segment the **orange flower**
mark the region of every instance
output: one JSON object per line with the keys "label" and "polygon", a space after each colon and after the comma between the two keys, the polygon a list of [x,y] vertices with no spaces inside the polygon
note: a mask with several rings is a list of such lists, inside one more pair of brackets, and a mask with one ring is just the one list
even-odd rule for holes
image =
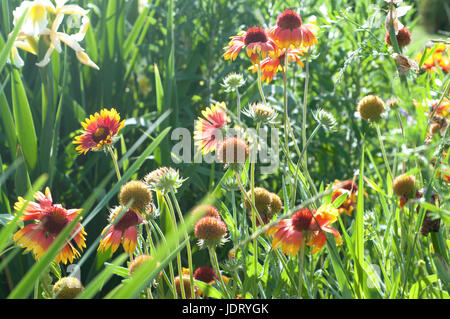
{"label": "orange flower", "polygon": [[[283,69],[285,59],[286,51],[288,52],[288,62],[295,61],[299,66],[303,68],[303,64],[299,58],[307,51],[304,49],[289,49],[287,50],[285,49],[279,52],[282,53],[277,57],[268,57],[261,61],[261,80],[270,83],[275,75],[277,73]],[[250,67],[253,73],[257,72],[258,66],[254,65]]]}
{"label": "orange flower", "polygon": [[119,221],[115,224],[115,220],[122,211],[123,207],[118,207],[111,212],[110,225],[106,226],[102,232],[102,235],[106,231],[106,233],[100,242],[98,249],[104,251],[111,247],[111,253],[114,253],[118,248],[121,243],[125,251],[130,254],[134,253],[136,247],[138,234],[136,226],[142,223],[143,219],[141,215],[132,209],[130,209],[122,215]]}
{"label": "orange flower", "polygon": [[[14,207],[17,212],[23,209],[23,214],[20,219],[24,221],[29,221],[34,220],[35,222],[24,227],[15,233],[13,240],[20,246],[26,248],[27,252],[32,250],[36,261],[45,253],[65,227],[72,222],[75,217],[83,210],[79,209],[70,209],[68,210],[59,204],[53,204],[50,189],[47,187],[44,194],[41,192],[36,192],[34,197],[39,203],[33,202],[28,203],[20,196]],[[55,258],[56,263],[62,262],[66,265],[69,260],[72,263],[74,259],[80,257],[80,254],[71,241],[66,239],[66,244]],[[87,235],[80,222],[76,226],[71,235],[76,245],[82,250],[86,247],[84,235]]]}
{"label": "orange flower", "polygon": [[110,110],[104,109],[99,113],[96,113],[85,119],[85,122],[81,123],[84,129],[85,129],[80,136],[75,137],[74,144],[81,144],[76,149],[80,154],[84,153],[85,154],[90,150],[96,151],[113,143],[113,139],[119,131],[124,125],[124,121],[120,122],[120,116],[114,108]]}
{"label": "orange flower", "polygon": [[326,241],[326,232],[332,233],[335,237],[338,245],[342,243],[341,237],[337,230],[328,226],[337,220],[338,212],[332,205],[323,205],[316,211],[312,211],[308,209],[302,209],[296,212],[291,219],[287,219],[282,221],[267,231],[268,235],[274,235],[272,243],[272,247],[276,249],[281,246],[282,252],[293,257],[297,254],[301,246],[306,242],[306,245],[313,246],[312,254],[316,253],[322,249]]}
{"label": "orange flower", "polygon": [[318,42],[316,35],[318,28],[313,24],[303,24],[301,17],[293,10],[286,10],[279,15],[277,19],[276,26],[269,29],[268,33],[278,46],[280,49],[298,48],[306,48],[314,46]]}
{"label": "orange flower", "polygon": [[[442,69],[442,71],[446,73],[450,71],[450,58],[448,53],[449,51],[449,45],[445,44],[436,44],[435,46],[427,49],[425,53],[427,56],[435,47],[436,49],[430,56],[426,58],[422,65],[422,68],[429,71],[434,71],[438,68]],[[416,61],[419,62],[422,58],[423,54],[419,53],[416,58]]]}
{"label": "orange flower", "polygon": [[333,184],[332,202],[341,195],[346,192],[349,193],[347,197],[344,201],[338,208],[340,214],[344,213],[348,216],[352,216],[352,211],[354,210],[357,199],[358,186],[351,180],[347,180],[343,181],[336,180]]}
{"label": "orange flower", "polygon": [[226,113],[226,104],[223,102],[219,102],[201,112],[204,118],[199,117],[197,122],[196,122],[194,134],[195,145],[197,145],[201,150],[202,154],[206,154],[215,150],[219,142],[223,141],[223,135],[224,135],[222,131],[230,120]]}
{"label": "orange flower", "polygon": [[244,32],[243,31],[239,32],[238,36],[231,37],[229,44],[225,49],[226,51],[223,56],[225,60],[231,59],[232,61],[236,60],[237,56],[242,48],[246,47],[247,54],[251,59],[253,65],[260,63],[260,58],[264,59],[269,55],[274,55],[278,49],[275,43],[268,35],[265,30],[259,27],[253,27]]}

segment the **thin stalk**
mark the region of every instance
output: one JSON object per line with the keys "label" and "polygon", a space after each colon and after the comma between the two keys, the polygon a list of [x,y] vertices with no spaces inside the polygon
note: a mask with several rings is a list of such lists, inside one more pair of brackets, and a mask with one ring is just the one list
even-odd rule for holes
{"label": "thin stalk", "polygon": [[241,103],[240,94],[238,89],[236,86],[235,90],[236,90],[237,108],[237,113],[238,123],[240,123],[241,109]]}
{"label": "thin stalk", "polygon": [[247,201],[248,202],[250,203],[252,210],[256,212],[256,215],[261,225],[265,224],[264,223],[261,218],[260,215],[251,199],[246,193],[244,188],[240,177],[238,172],[235,172],[235,175],[238,182],[238,184],[243,195]]}
{"label": "thin stalk", "polygon": [[[287,75],[288,57],[287,50],[286,50],[284,58],[283,77],[283,82],[284,94],[283,98],[284,114],[284,122],[285,148],[287,152],[288,154],[289,152],[288,137],[288,130],[289,120],[288,111],[287,90]],[[293,137],[293,141],[295,145],[295,137]]]}
{"label": "thin stalk", "polygon": [[187,242],[186,247],[188,258],[189,273],[191,294],[192,298],[195,298],[194,284],[193,271],[192,252],[189,238],[189,234],[187,232],[186,228],[184,227],[185,223],[179,204],[175,195],[175,191],[171,186],[171,193],[173,200],[175,204],[175,207],[184,230],[184,236]]}
{"label": "thin stalk", "polygon": [[304,252],[304,243],[303,241],[300,248],[299,257],[299,274],[298,293],[298,299],[302,299],[303,278],[303,270]]}
{"label": "thin stalk", "polygon": [[118,180],[122,179],[121,178],[120,170],[118,164],[117,159],[115,155],[112,147],[110,146],[107,147],[107,148],[112,158],[114,165],[116,173]]}
{"label": "thin stalk", "polygon": [[258,66],[257,71],[258,77],[257,82],[259,91],[264,104],[266,104],[266,99],[264,95],[263,89],[262,89],[261,72],[261,66],[259,62],[258,61]]}
{"label": "thin stalk", "polygon": [[393,175],[387,158],[385,149],[381,134],[380,128],[378,123],[375,123],[376,128],[379,141],[383,156],[384,161],[386,166],[388,170],[389,175],[392,181],[393,179]]}
{"label": "thin stalk", "polygon": [[305,153],[306,156],[306,150],[312,139],[318,132],[321,127],[321,124],[319,124],[314,130],[313,132],[306,142],[298,160],[294,177],[294,185],[292,201],[295,206],[296,191],[296,187],[297,183],[298,172],[300,168],[300,165],[302,161],[302,158]]}
{"label": "thin stalk", "polygon": [[209,256],[210,254],[210,260],[213,267],[219,279],[220,284],[221,284],[224,291],[228,299],[231,299],[231,296],[230,296],[226,285],[221,274],[217,257],[214,247],[208,246]]}
{"label": "thin stalk", "polygon": [[[402,121],[401,116],[397,108],[395,111],[399,124],[399,125],[401,129],[403,140],[405,144],[405,146],[407,142],[406,137],[406,136],[404,128]],[[405,173],[406,171],[406,159],[403,159],[402,162],[402,173]]]}
{"label": "thin stalk", "polygon": [[[306,140],[307,142],[306,134],[306,130],[307,110],[307,99],[308,95],[309,79],[309,65],[308,58],[305,63],[305,86],[304,91],[303,108],[302,129],[302,140],[304,147],[302,147],[306,150]],[[304,157],[304,166],[306,171],[308,170],[307,165],[307,155],[306,151],[305,152]]]}
{"label": "thin stalk", "polygon": [[[186,299],[185,291],[184,289],[183,276],[181,259],[181,255],[179,251],[177,254],[177,260],[178,272],[180,279],[180,287],[182,298],[182,299]],[[169,208],[169,210],[173,225],[173,230],[175,234],[178,232],[178,229],[175,215],[173,206],[168,195],[164,195],[165,198]]]}
{"label": "thin stalk", "polygon": [[[255,207],[255,166],[257,158],[257,156],[253,159],[250,164],[251,166],[251,197],[252,207]],[[254,252],[255,276],[257,276],[258,272],[258,267],[257,269],[258,261],[258,243],[256,238],[254,241]],[[260,129],[261,123],[259,122],[257,123],[256,134],[256,142],[255,144],[256,150],[254,154],[257,154],[258,149],[259,143],[259,136],[258,134]],[[252,208],[252,214],[253,232],[256,232],[256,217],[257,211]]]}

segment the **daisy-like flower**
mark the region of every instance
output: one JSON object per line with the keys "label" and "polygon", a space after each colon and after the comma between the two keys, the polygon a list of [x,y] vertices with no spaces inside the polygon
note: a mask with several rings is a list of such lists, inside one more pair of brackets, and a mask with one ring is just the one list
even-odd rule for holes
{"label": "daisy-like flower", "polygon": [[357,198],[358,187],[352,180],[348,180],[342,181],[336,180],[333,184],[332,202],[341,195],[345,193],[348,193],[347,197],[341,205],[337,208],[340,214],[344,213],[348,216],[351,216],[354,209],[355,209]]}
{"label": "daisy-like flower", "polygon": [[231,37],[231,40],[228,45],[225,49],[226,51],[223,56],[225,60],[231,59],[233,62],[237,57],[242,48],[246,48],[247,55],[251,58],[251,61],[253,65],[260,63],[260,59],[265,59],[269,55],[275,55],[278,50],[277,46],[274,41],[270,38],[264,29],[259,27],[251,27],[246,32],[242,31],[236,36]]}
{"label": "daisy-like flower", "polygon": [[[450,46],[448,44],[440,43],[426,50],[425,54],[429,56],[426,58],[421,67],[426,70],[433,72],[437,70],[437,69],[441,69],[444,73],[450,72],[450,59],[449,55],[450,49],[449,51]],[[423,54],[419,53],[416,58],[417,62],[421,61]],[[431,50],[435,49],[433,53],[430,55]]]}
{"label": "daisy-like flower", "polygon": [[[286,52],[288,56],[288,62],[295,61],[301,68],[305,67],[300,59],[306,51],[305,49],[287,49],[289,50],[283,49],[280,53],[278,57],[268,57],[261,61],[261,80],[267,82],[265,83],[270,83],[277,72],[282,71],[284,65]],[[254,65],[250,67],[253,73],[257,72],[258,66]]]}
{"label": "daisy-like flower", "polygon": [[284,220],[268,230],[268,235],[274,235],[272,243],[272,247],[275,249],[282,247],[282,252],[293,257],[297,254],[301,246],[306,242],[306,245],[313,246],[312,254],[316,253],[322,249],[326,241],[326,232],[332,233],[335,237],[338,245],[342,244],[342,239],[337,230],[329,226],[336,221],[339,213],[332,205],[323,205],[316,211],[312,211],[308,209],[302,209],[296,212],[291,219]]}
{"label": "daisy-like flower", "polygon": [[[72,222],[77,215],[81,213],[82,209],[66,209],[60,204],[53,204],[53,200],[49,188],[47,187],[44,194],[41,192],[36,192],[34,197],[37,202],[27,202],[20,196],[14,207],[17,212],[23,209],[23,215],[19,218],[24,221],[29,221],[33,220],[36,222],[27,225],[15,233],[13,240],[20,246],[26,249],[27,252],[32,250],[36,261],[45,253],[65,227]],[[55,258],[56,263],[62,262],[66,265],[69,260],[72,263],[74,259],[80,257],[80,254],[72,241],[66,239],[66,244]],[[86,233],[80,222],[77,224],[71,234],[76,245],[81,250],[86,247],[85,240]]]}
{"label": "daisy-like flower", "polygon": [[301,17],[293,10],[286,10],[279,15],[277,19],[276,26],[271,28],[268,32],[271,38],[273,39],[280,49],[285,49],[294,48],[298,49],[311,47],[318,43],[316,36],[318,31],[318,27],[312,23],[304,24]]}
{"label": "daisy-like flower", "polygon": [[226,104],[223,102],[219,102],[201,112],[204,118],[199,117],[195,125],[194,138],[195,143],[201,150],[201,154],[206,154],[215,150],[218,144],[223,140],[224,132],[226,126],[230,121],[230,120],[226,113]]}
{"label": "daisy-like flower", "polygon": [[100,114],[97,112],[84,120],[86,121],[82,123],[84,130],[80,136],[75,137],[74,144],[81,144],[75,148],[80,154],[84,153],[85,155],[89,150],[96,151],[112,144],[115,137],[121,128],[123,128],[125,121],[120,122],[120,116],[114,108],[110,110],[105,109],[101,110]]}
{"label": "daisy-like flower", "polygon": [[[138,233],[136,226],[142,223],[143,219],[141,215],[132,209],[130,209],[123,214],[123,207],[119,206],[112,210],[109,219],[111,223],[102,230],[102,235],[105,233],[99,244],[98,250],[105,251],[111,247],[111,253],[114,253],[118,248],[121,243],[123,245],[124,251],[132,255],[136,249]],[[116,219],[121,215],[120,219],[116,222]]]}

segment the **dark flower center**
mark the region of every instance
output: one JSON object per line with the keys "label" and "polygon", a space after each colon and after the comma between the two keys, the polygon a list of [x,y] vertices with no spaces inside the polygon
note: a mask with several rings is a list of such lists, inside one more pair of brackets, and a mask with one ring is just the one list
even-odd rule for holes
{"label": "dark flower center", "polygon": [[292,10],[288,10],[282,13],[281,13],[277,19],[277,26],[283,29],[290,29],[290,30],[298,28],[302,25],[302,21],[301,17],[294,11]]}
{"label": "dark flower center", "polygon": [[143,219],[142,218],[138,213],[131,209],[129,209],[114,226],[117,229],[123,232],[124,231],[129,227],[137,225],[141,223]]}
{"label": "dark flower center", "polygon": [[48,233],[52,235],[58,235],[62,230],[69,222],[69,220],[67,217],[65,208],[52,206],[45,214],[41,220],[44,230]]}
{"label": "dark flower center", "polygon": [[295,213],[295,214],[292,219],[292,223],[294,227],[295,230],[299,231],[303,231],[308,230],[311,224],[312,220],[312,212],[309,211],[309,209],[302,209]]}
{"label": "dark flower center", "polygon": [[98,143],[107,139],[107,138],[110,134],[110,129],[106,127],[103,126],[99,126],[93,134],[93,140],[97,143]]}
{"label": "dark flower center", "polygon": [[245,35],[244,40],[245,45],[249,45],[251,43],[263,42],[267,42],[268,40],[267,34],[266,34],[265,30],[259,27],[255,27],[248,29]]}

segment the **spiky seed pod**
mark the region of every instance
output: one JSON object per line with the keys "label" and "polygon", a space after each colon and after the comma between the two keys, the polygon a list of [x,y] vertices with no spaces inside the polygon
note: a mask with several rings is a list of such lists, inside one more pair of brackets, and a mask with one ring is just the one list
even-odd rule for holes
{"label": "spiky seed pod", "polygon": [[283,207],[283,203],[281,199],[277,194],[273,193],[271,193],[271,203],[270,205],[271,209],[271,213],[272,215],[280,213]]}
{"label": "spiky seed pod", "polygon": [[405,197],[410,198],[414,197],[415,193],[415,177],[411,175],[407,175],[403,174],[399,176],[398,176],[394,179],[393,186],[393,188],[394,194],[400,197]]}
{"label": "spiky seed pod", "polygon": [[224,140],[220,145],[217,151],[217,156],[220,162],[227,164],[241,164],[245,162],[249,155],[249,149],[248,145],[245,140],[238,137],[231,137]]}
{"label": "spiky seed pod", "polygon": [[199,240],[199,246],[212,246],[224,244],[226,235],[228,230],[226,225],[223,221],[211,216],[207,216],[200,219],[196,224],[194,230],[195,237]]}
{"label": "spiky seed pod", "polygon": [[53,287],[54,299],[73,299],[77,297],[84,289],[83,285],[81,284],[80,280],[74,277],[64,277],[57,281]]}
{"label": "spiky seed pod", "polygon": [[151,191],[144,182],[136,180],[131,181],[122,186],[119,194],[119,198],[121,205],[126,206],[132,201],[131,208],[142,213],[146,212],[153,207],[151,205],[153,199]]}
{"label": "spiky seed pod", "polygon": [[393,110],[398,109],[399,107],[399,99],[395,97],[393,98],[392,98],[386,101],[386,103],[387,107],[388,107]]}
{"label": "spiky seed pod", "polygon": [[244,110],[243,113],[254,120],[254,121],[258,123],[258,122],[267,124],[271,124],[274,123],[276,118],[278,114],[272,106],[268,104],[264,103],[254,103]]}
{"label": "spiky seed pod", "polygon": [[226,92],[229,92],[234,90],[244,85],[245,81],[242,74],[233,73],[229,73],[225,78],[222,85],[225,89]]}
{"label": "spiky seed pod", "polygon": [[[266,213],[270,206],[272,200],[271,193],[267,190],[264,188],[260,187],[256,187],[254,190],[255,198],[255,206],[259,213],[260,214]],[[247,209],[251,211],[252,207],[251,208],[251,203],[246,199],[244,200],[244,204]],[[248,198],[252,199],[252,194],[250,189],[247,193]]]}
{"label": "spiky seed pod", "polygon": [[368,95],[361,100],[358,105],[358,110],[361,117],[362,118],[368,121],[376,121],[378,120],[385,109],[385,105],[382,99],[374,95]]}
{"label": "spiky seed pod", "polygon": [[[398,31],[398,33],[396,36],[398,44],[400,48],[404,47],[410,44],[412,39],[411,33],[408,29],[404,27]],[[390,35],[387,31],[385,37],[385,42],[390,46],[392,46],[392,43],[390,37]]]}
{"label": "spiky seed pod", "polygon": [[336,125],[337,125],[337,121],[336,120],[332,114],[322,109],[320,109],[314,113],[313,114],[313,115],[317,122],[321,124],[323,128],[328,131],[333,131]]}
{"label": "spiky seed pod", "polygon": [[219,212],[217,208],[211,205],[199,205],[201,206],[197,206],[192,212],[192,213],[197,221],[202,218],[208,216],[217,218],[221,221],[221,217]]}
{"label": "spiky seed pod", "polygon": [[149,173],[144,177],[144,181],[148,184],[150,188],[161,192],[165,194],[169,193],[172,189],[176,192],[177,190],[182,184],[185,180],[180,177],[179,171],[169,167],[161,167]]}

